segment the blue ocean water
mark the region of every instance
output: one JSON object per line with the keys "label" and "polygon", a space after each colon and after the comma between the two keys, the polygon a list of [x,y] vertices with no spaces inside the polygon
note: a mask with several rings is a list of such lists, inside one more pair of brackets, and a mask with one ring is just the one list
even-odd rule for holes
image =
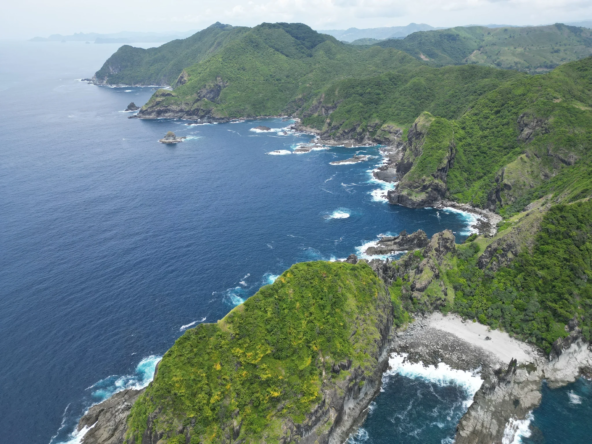
{"label": "blue ocean water", "polygon": [[[130,101],[143,105],[153,92],[150,88],[99,88],[76,80],[91,75],[117,47],[113,45],[6,43],[0,43],[0,87],[3,99],[0,117],[0,354],[3,371],[0,375],[0,428],[3,442],[30,444],[62,443],[69,441],[78,419],[87,407],[126,387],[144,387],[151,379],[157,360],[188,327],[217,320],[295,262],[346,257],[381,234],[423,229],[430,235],[448,227],[461,239],[468,234],[466,216],[428,209],[414,210],[389,205],[379,198],[387,185],[375,182],[369,172],[381,162],[378,147],[361,150],[337,148],[305,154],[269,155],[271,151],[291,151],[296,144],[310,142],[310,136],[275,132],[261,134],[250,130],[262,123],[277,130],[290,124],[280,119],[219,125],[188,126],[180,122],[130,120],[123,111]],[[331,161],[349,158],[360,150],[373,157],[368,163],[332,166]],[[170,129],[188,140],[171,148],[156,142]],[[441,406],[463,396],[459,386],[457,395],[440,397]],[[387,394],[378,398],[377,405],[389,402]],[[409,388],[406,396],[413,400],[415,391]]]}

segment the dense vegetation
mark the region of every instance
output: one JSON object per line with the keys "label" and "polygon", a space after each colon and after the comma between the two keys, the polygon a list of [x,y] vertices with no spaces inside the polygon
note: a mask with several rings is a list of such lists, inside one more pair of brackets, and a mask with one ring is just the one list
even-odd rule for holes
{"label": "dense vegetation", "polygon": [[478,267],[477,261],[480,248],[478,243],[470,242],[459,250],[456,267],[448,271],[447,276],[455,291],[454,310],[464,316],[495,328],[502,328],[536,344],[548,353],[554,340],[567,335],[565,325],[574,318],[578,321],[586,340],[592,340],[592,283],[589,279],[592,273],[592,202],[588,201],[567,205],[558,205],[551,208],[544,218],[532,252],[524,251],[507,267],[502,267],[496,272]]}
{"label": "dense vegetation", "polygon": [[403,51],[429,64],[436,66],[468,64],[476,64],[507,69],[526,71],[531,73],[548,71],[564,63],[583,58],[592,55],[592,30],[559,24],[549,26],[492,28],[480,27],[458,27],[449,29],[414,33],[403,39],[392,39],[377,43],[378,46],[395,48]]}
{"label": "dense vegetation", "polygon": [[[293,113],[332,82],[345,78],[367,78],[405,66],[420,65],[413,58],[398,50],[355,46],[342,43],[329,36],[317,33],[304,24],[262,24],[248,31],[240,38],[230,43],[219,52],[200,63],[186,69],[187,81],[163,100],[158,96],[153,97],[143,111],[153,106],[175,106],[189,112],[199,109],[214,109],[214,117],[247,117]],[[212,95],[205,92],[214,91],[220,86],[222,92]]]}
{"label": "dense vegetation", "polygon": [[186,332],[164,356],[155,379],[134,406],[129,420],[128,439],[139,443],[150,419],[152,429],[164,433],[163,443],[185,443],[187,430],[192,443],[226,442],[225,433],[230,424],[240,424],[240,435],[233,439],[245,439],[249,442],[276,442],[282,434],[282,421],[288,417],[296,423],[302,422],[311,409],[321,398],[320,389],[333,381],[345,378],[350,371],[332,372],[333,364],[351,359],[351,370],[358,368],[366,369],[376,365],[377,319],[386,316],[379,301],[382,294],[388,303],[385,287],[367,264],[314,262],[297,264],[288,270],[272,285],[266,286],[216,324],[204,324]]}
{"label": "dense vegetation", "polygon": [[106,61],[102,68],[95,75],[98,82],[110,84],[145,85],[172,85],[177,80],[183,69],[196,63],[218,52],[230,42],[238,38],[249,29],[216,23],[186,39],[175,40],[156,48],[145,49],[124,45]]}
{"label": "dense vegetation", "polygon": [[448,67],[438,69],[420,65],[409,65],[383,75],[362,80],[352,79],[335,82],[323,92],[321,104],[326,108],[336,108],[328,118],[321,119],[318,123],[310,112],[305,112],[304,124],[327,129],[331,135],[348,130],[353,127],[366,129],[369,125],[374,136],[381,126],[389,123],[402,128],[411,124],[425,110],[437,116],[455,120],[463,115],[477,99],[511,79],[525,76],[520,73],[476,66]]}

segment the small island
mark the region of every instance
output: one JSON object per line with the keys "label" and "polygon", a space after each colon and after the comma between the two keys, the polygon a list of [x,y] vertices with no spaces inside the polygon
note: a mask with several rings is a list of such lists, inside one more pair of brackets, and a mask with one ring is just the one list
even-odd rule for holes
{"label": "small island", "polygon": [[343,160],[330,162],[331,165],[339,165],[354,164],[367,161],[370,157],[366,155],[355,155],[351,158],[350,158]]}
{"label": "small island", "polygon": [[127,112],[130,111],[136,111],[140,109],[134,102],[131,102],[127,107],[125,111]]}
{"label": "small island", "polygon": [[178,137],[171,131],[170,131],[165,135],[166,136],[158,141],[161,143],[170,145],[171,144],[176,144],[184,141],[185,137],[176,138]]}
{"label": "small island", "polygon": [[259,126],[253,129],[256,131],[263,131],[268,132],[272,129],[266,126]]}

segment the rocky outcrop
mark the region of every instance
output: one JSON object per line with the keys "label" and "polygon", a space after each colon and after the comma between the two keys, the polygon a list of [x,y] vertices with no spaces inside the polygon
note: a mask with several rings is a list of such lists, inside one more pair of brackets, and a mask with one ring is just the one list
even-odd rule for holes
{"label": "rocky outcrop", "polygon": [[519,116],[517,121],[518,131],[518,140],[527,143],[531,142],[537,134],[545,134],[549,133],[548,123],[546,119],[539,118],[529,113],[524,113]]}
{"label": "rocky outcrop", "polygon": [[141,108],[137,107],[134,102],[131,102],[127,107],[125,111],[136,111]]}
{"label": "rocky outcrop", "polygon": [[127,427],[126,421],[133,404],[143,391],[141,390],[128,389],[115,394],[107,400],[99,404],[92,406],[79,422],[77,432],[80,434],[84,433],[82,444],[123,444]]}
{"label": "rocky outcrop", "polygon": [[[407,302],[414,300],[414,306],[418,312],[430,312],[446,304],[449,290],[442,276],[443,264],[447,257],[456,250],[454,235],[449,229],[434,235],[424,249],[409,253],[395,262],[388,261],[372,260],[370,264],[379,277],[389,286],[396,282],[401,283],[401,302]],[[432,290],[427,292],[428,287]]]}
{"label": "rocky outcrop", "polygon": [[429,240],[426,234],[423,230],[419,230],[409,235],[404,231],[397,236],[383,236],[378,242],[376,246],[369,247],[366,251],[366,254],[371,255],[387,255],[402,251],[416,250],[417,249],[427,247]]}
{"label": "rocky outcrop", "polygon": [[257,131],[261,131],[268,132],[272,129],[266,126],[259,126],[253,129]]}
{"label": "rocky outcrop", "polygon": [[182,137],[178,138],[172,131],[170,131],[163,137],[165,138],[160,139],[159,142],[165,144],[170,145],[180,143],[184,141],[186,137]]}
{"label": "rocky outcrop", "polygon": [[[218,76],[217,80],[206,85],[198,91],[197,97],[193,96],[186,100],[167,100],[167,98],[177,98],[176,92],[168,90],[157,90],[148,103],[141,108],[137,116],[142,119],[155,119],[164,118],[171,119],[221,121],[228,121],[229,119],[225,117],[217,115],[214,111],[211,105],[219,102],[220,97],[222,90],[228,86],[227,82]],[[253,116],[244,116],[247,117],[255,117]]]}
{"label": "rocky outcrop", "polygon": [[[414,123],[408,133],[408,138],[403,148],[403,153],[397,167],[397,174],[401,178],[396,189],[388,191],[388,199],[390,203],[411,208],[418,208],[437,205],[447,196],[447,174],[453,163],[456,153],[456,146],[450,124],[443,119],[438,120],[428,113],[423,113]],[[431,145],[426,143],[429,128],[437,121],[440,126],[445,126],[450,134],[449,139],[432,141]],[[428,157],[430,163],[434,163],[438,166],[430,172],[419,172],[416,167],[423,157]],[[441,144],[445,144],[445,150],[440,149]]]}
{"label": "rocky outcrop", "polygon": [[592,354],[588,344],[582,341],[579,330],[574,323],[570,323],[572,331],[569,337],[557,340],[549,358],[541,356],[532,360],[532,362],[519,364],[514,359],[505,370],[499,369],[488,375],[481,389],[475,394],[474,401],[459,423],[455,440],[456,444],[471,444],[512,442],[517,431],[516,426],[518,421],[525,419],[533,409],[539,405],[542,399],[541,388],[544,380],[552,388],[557,388],[573,382],[581,375],[590,375],[592,368]]}

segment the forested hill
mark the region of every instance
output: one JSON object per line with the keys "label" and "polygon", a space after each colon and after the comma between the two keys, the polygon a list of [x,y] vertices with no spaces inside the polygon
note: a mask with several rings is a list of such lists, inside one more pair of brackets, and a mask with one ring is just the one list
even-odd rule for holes
{"label": "forested hill", "polygon": [[491,28],[477,26],[469,27],[459,27],[442,30],[416,32],[403,39],[392,39],[376,43],[377,46],[399,49],[433,66],[468,64],[476,64],[507,69],[512,69],[535,73],[546,72],[564,63],[580,59],[592,55],[592,30],[588,29],[560,24],[532,27],[513,27]]}
{"label": "forested hill", "polygon": [[146,49],[124,45],[106,61],[102,67],[95,75],[93,79],[96,84],[154,85],[165,86],[173,83],[185,67],[190,66],[218,52],[230,42],[238,38],[250,29],[217,23],[185,39],[174,40],[159,47]]}
{"label": "forested hill", "polygon": [[343,43],[330,36],[317,33],[306,25],[281,23],[275,24],[264,23],[248,31],[208,58],[183,70],[173,91],[158,91],[138,114],[143,118],[222,119],[236,117],[250,117],[289,114],[296,112],[331,83],[339,79],[352,78],[362,79],[402,68],[407,69],[422,65],[412,57],[395,49],[375,47],[361,47]]}

